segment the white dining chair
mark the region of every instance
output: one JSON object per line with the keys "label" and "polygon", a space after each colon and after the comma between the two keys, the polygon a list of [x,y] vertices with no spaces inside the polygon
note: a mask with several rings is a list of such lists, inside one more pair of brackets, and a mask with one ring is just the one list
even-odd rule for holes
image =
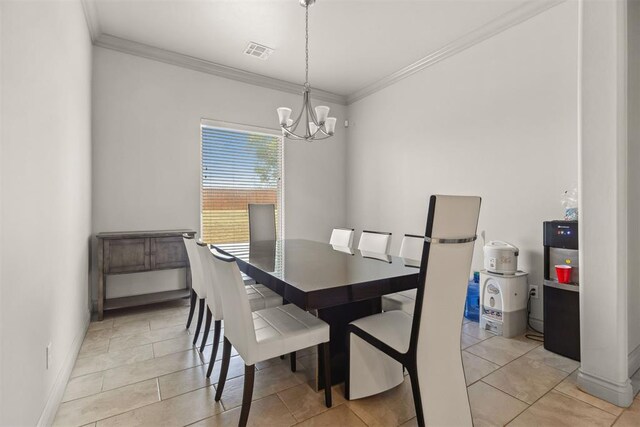
{"label": "white dining chair", "polygon": [[182,235],[190,265],[192,290],[191,297],[191,304],[186,327],[188,329],[190,328],[196,304],[198,301],[198,317],[192,345],[196,345],[197,340],[199,335],[205,310],[205,300],[207,296],[207,287],[205,286],[204,279],[203,269],[199,253],[198,252],[195,236],[186,234]]}
{"label": "white dining chair", "polygon": [[[382,311],[401,310],[413,315],[417,289],[408,290],[382,296]],[[424,236],[408,234],[405,234],[401,243],[399,257],[404,259],[406,265],[418,266],[422,257],[422,253],[424,242]]]}
{"label": "white dining chair", "polygon": [[249,238],[251,243],[252,242],[276,240],[276,229],[275,206],[274,204],[248,204],[249,224]]}
{"label": "white dining chair", "polygon": [[234,258],[215,253],[214,260],[214,277],[221,294],[225,313],[223,356],[219,380],[216,389],[215,401],[221,400],[230,361],[231,345],[235,348],[245,363],[244,386],[240,419],[238,425],[244,427],[247,423],[252,399],[255,368],[256,363],[316,345],[324,367],[325,405],[331,408],[331,382],[329,344],[330,335],[329,325],[293,304],[255,311],[255,320],[252,316],[249,302],[239,270]]}
{"label": "white dining chair", "polygon": [[335,228],[332,232],[329,243],[333,246],[344,248],[351,248],[353,244],[354,229],[342,228]]}
{"label": "white dining chair", "polygon": [[403,383],[403,366],[407,369],[411,383],[418,425],[472,426],[472,421],[460,350],[460,340],[467,285],[477,228],[481,199],[477,197],[449,196],[431,196],[418,287],[414,316],[399,310],[388,311],[359,319],[348,325],[347,355],[348,363],[345,385],[345,395],[349,400],[373,395]]}
{"label": "white dining chair", "polygon": [[[206,377],[209,378],[214,366],[220,340],[220,333],[224,314],[222,302],[222,297],[215,281],[214,262],[214,257],[209,246],[201,242],[198,242],[198,251],[202,263],[204,275],[204,282],[207,288],[207,296],[206,300],[207,308],[207,316],[205,324],[205,333],[199,350],[203,352],[205,347],[212,321],[214,322],[214,333],[213,346]],[[251,311],[255,311],[276,306],[282,305],[282,300],[281,296],[262,285],[252,284],[248,284],[247,280],[243,280],[246,292],[249,299]],[[292,366],[295,366],[295,353],[292,356]]]}
{"label": "white dining chair", "polygon": [[358,250],[367,252],[371,252],[381,254],[388,254],[391,241],[392,233],[388,232],[368,231],[363,231],[358,245]]}

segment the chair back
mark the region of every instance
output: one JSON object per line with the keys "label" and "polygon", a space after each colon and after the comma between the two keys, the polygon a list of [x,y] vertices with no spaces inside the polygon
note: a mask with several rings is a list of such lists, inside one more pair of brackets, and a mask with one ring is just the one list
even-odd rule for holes
{"label": "chair back", "polygon": [[363,231],[359,242],[358,249],[362,251],[378,253],[379,254],[388,254],[391,241],[392,234],[389,232]]}
{"label": "chair back", "polygon": [[213,320],[223,320],[223,313],[222,298],[215,279],[214,272],[215,265],[214,262],[214,257],[208,245],[202,243],[198,243],[197,248],[201,261],[207,298],[206,302],[212,313]]}
{"label": "chair back", "polygon": [[250,242],[276,240],[276,231],[275,208],[275,204],[248,204],[249,220],[249,233]]}
{"label": "chair back", "polygon": [[195,291],[199,298],[206,298],[206,288],[204,282],[204,276],[200,256],[198,252],[197,245],[195,237],[183,234],[183,240],[186,249],[191,271],[191,282],[193,290]]}
{"label": "chair back", "polygon": [[334,246],[345,248],[351,248],[353,244],[354,229],[339,228],[335,228],[332,232],[329,243]]}
{"label": "chair back", "polygon": [[214,250],[213,254],[214,268],[214,279],[221,296],[224,309],[224,335],[232,344],[244,360],[249,360],[248,355],[255,354],[257,343],[251,309],[246,289],[240,271],[234,258],[221,254]]}
{"label": "chair back", "polygon": [[403,258],[407,260],[416,261],[420,261],[422,257],[422,253],[424,244],[424,236],[405,234],[402,241],[399,253],[399,257]]}
{"label": "chair back", "polygon": [[431,196],[411,335],[410,351],[415,352],[420,396],[426,425],[472,425],[472,421],[460,349],[460,338],[466,293],[477,229],[481,201],[480,197],[450,196]]}

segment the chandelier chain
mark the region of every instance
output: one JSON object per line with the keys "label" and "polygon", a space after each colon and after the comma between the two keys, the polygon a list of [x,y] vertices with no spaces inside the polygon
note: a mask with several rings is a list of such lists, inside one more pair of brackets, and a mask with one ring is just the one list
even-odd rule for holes
{"label": "chandelier chain", "polygon": [[305,29],[305,56],[306,54],[305,61],[305,87],[309,84],[309,55],[309,16],[308,12],[309,8],[308,2],[305,8],[305,20],[306,24]]}

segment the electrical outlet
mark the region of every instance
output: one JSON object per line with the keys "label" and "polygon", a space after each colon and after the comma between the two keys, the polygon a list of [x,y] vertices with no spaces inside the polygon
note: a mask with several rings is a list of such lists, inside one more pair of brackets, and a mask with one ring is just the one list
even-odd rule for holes
{"label": "electrical outlet", "polygon": [[538,286],[536,285],[530,285],[529,288],[529,294],[533,299],[537,299],[539,298],[538,291]]}
{"label": "electrical outlet", "polygon": [[46,368],[47,370],[51,367],[52,363],[52,343],[50,342],[47,346],[45,352],[46,350]]}

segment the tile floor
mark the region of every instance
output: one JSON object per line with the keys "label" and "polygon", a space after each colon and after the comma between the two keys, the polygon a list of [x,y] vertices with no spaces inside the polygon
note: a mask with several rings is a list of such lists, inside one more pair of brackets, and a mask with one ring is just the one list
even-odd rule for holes
{"label": "tile floor", "polygon": [[[54,424],[68,426],[236,426],[239,415],[242,393],[243,361],[234,351],[222,400],[215,403],[214,398],[220,363],[216,363],[211,382],[206,380],[205,372],[212,348],[212,332],[203,355],[191,346],[193,329],[184,329],[188,307],[182,302],[121,312],[111,315],[101,322],[91,322]],[[461,343],[462,354],[475,426],[640,426],[640,398],[628,409],[620,408],[580,391],[576,385],[578,363],[548,352],[537,342],[523,337],[508,339],[493,336],[479,329],[477,323],[464,321]],[[314,392],[310,385],[315,375],[315,354],[312,349],[299,353],[297,373],[290,372],[288,360],[275,359],[258,364],[249,423],[253,425],[282,426],[416,426],[416,421],[409,381],[383,394],[355,401],[344,401],[342,385],[333,387],[334,406],[328,410],[323,403],[323,394]]]}

